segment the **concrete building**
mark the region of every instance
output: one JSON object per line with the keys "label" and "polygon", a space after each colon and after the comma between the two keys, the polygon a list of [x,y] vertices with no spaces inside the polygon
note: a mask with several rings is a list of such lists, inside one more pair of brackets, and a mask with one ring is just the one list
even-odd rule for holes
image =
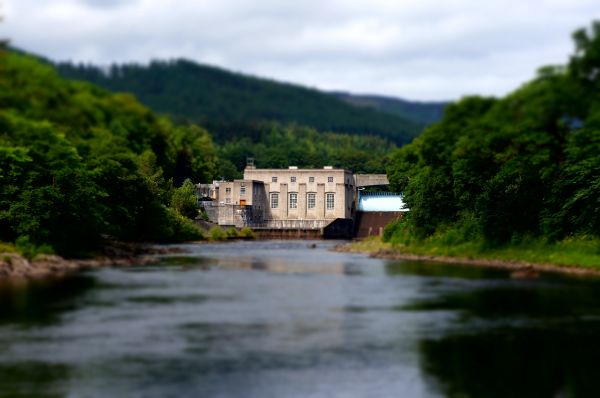
{"label": "concrete building", "polygon": [[300,169],[292,166],[287,169],[257,169],[252,166],[245,168],[243,179],[231,181],[215,181],[211,184],[199,184],[198,190],[201,202],[211,220],[223,226],[250,227],[254,229],[320,231],[338,220],[336,224],[348,224],[350,229],[356,206],[356,194],[355,177],[351,171],[343,169],[336,169],[327,166],[322,169]]}
{"label": "concrete building", "polygon": [[351,170],[337,169],[327,166],[321,169],[300,169],[291,165],[288,169],[258,169],[250,164],[244,171],[243,179],[231,181],[215,181],[211,184],[198,184],[199,203],[205,210],[210,220],[222,226],[249,227],[266,237],[329,237],[348,238],[354,236],[357,216],[359,186],[388,185],[387,176],[380,175],[353,174]]}

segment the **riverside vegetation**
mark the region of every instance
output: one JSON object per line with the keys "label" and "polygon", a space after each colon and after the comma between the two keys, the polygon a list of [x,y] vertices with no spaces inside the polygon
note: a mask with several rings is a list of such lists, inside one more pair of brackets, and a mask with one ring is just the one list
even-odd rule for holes
{"label": "riverside vegetation", "polygon": [[383,240],[401,252],[432,255],[494,258],[571,265],[600,267],[600,22],[594,22],[590,29],[580,29],[574,35],[575,51],[566,65],[540,68],[537,78],[502,99],[470,97],[448,107],[441,122],[427,129],[410,144],[393,152],[388,172],[393,189],[403,193],[406,204],[411,211],[404,220],[393,223],[386,228]]}
{"label": "riverside vegetation", "polygon": [[[101,246],[106,237],[117,240],[170,242],[203,238],[190,219],[197,215],[191,181],[205,182],[217,177],[237,178],[248,155],[255,155],[258,167],[280,167],[294,164],[315,168],[327,163],[372,173],[387,169],[392,189],[403,193],[410,212],[405,220],[389,225],[383,240],[405,251],[438,253],[457,256],[506,256],[565,264],[597,265],[600,229],[600,26],[598,21],[574,34],[576,50],[566,65],[541,68],[536,78],[504,98],[469,97],[447,107],[442,120],[403,147],[395,149],[398,138],[329,133],[301,124],[278,124],[289,119],[243,120],[217,132],[217,143],[206,129],[179,117],[181,125],[150,111],[129,94],[114,94],[89,83],[61,79],[52,64],[11,49],[0,53],[0,240],[14,242],[21,252],[53,252],[69,256],[87,254]],[[242,136],[227,135],[241,125]],[[214,231],[215,239],[224,234]]]}
{"label": "riverside vegetation", "polygon": [[87,83],[67,81],[59,77],[53,68],[30,57],[10,51],[0,53],[0,241],[16,242],[16,248],[25,253],[50,252],[70,256],[87,255],[102,245],[106,237],[124,241],[156,241],[169,242],[198,239],[203,236],[190,219],[188,203],[194,190],[190,182],[176,188],[172,181],[176,178],[209,179],[215,167],[216,155],[209,132],[197,126],[177,126],[165,118],[159,118],[128,94],[113,94]]}

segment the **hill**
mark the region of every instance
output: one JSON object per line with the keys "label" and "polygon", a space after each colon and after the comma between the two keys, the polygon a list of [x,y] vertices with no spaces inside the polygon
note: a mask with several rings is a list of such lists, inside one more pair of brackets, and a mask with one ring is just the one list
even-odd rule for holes
{"label": "hill", "polygon": [[[115,94],[86,82],[74,82],[60,78],[54,68],[36,58],[0,48],[0,175],[0,241],[16,242],[20,250],[33,255],[40,247],[60,254],[81,255],[99,247],[106,237],[122,240],[171,241],[200,237],[198,231],[172,204],[182,191],[173,187],[172,180],[209,180],[215,172],[216,155],[211,139],[206,131],[196,126],[175,126],[168,120],[158,117],[129,94]],[[189,195],[195,203],[195,195]]]}
{"label": "hill", "polygon": [[428,102],[410,101],[398,98],[374,95],[360,95],[343,92],[332,92],[331,94],[344,101],[350,104],[361,107],[369,108],[394,115],[427,125],[438,122],[442,119],[444,110],[450,103],[448,102]]}
{"label": "hill", "polygon": [[233,137],[246,136],[247,127],[266,122],[277,122],[285,125],[294,124],[315,128],[320,131],[382,136],[397,144],[407,143],[420,132],[426,123],[408,118],[399,112],[382,112],[377,109],[351,104],[334,96],[317,90],[231,72],[219,68],[197,64],[189,60],[180,59],[169,61],[155,61],[146,66],[135,64],[114,65],[104,69],[89,65],[62,63],[56,65],[59,72],[65,78],[88,81],[113,91],[133,93],[143,103],[155,111],[171,116],[175,121],[198,123],[208,128],[214,135],[216,140],[221,142]]}

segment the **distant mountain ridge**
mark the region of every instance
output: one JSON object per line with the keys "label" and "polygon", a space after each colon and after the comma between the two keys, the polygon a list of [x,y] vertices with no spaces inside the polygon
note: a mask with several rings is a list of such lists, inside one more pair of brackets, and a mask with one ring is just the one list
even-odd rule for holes
{"label": "distant mountain ridge", "polygon": [[320,131],[382,136],[399,145],[409,142],[427,125],[439,118],[439,103],[431,106],[399,100],[374,96],[362,97],[327,93],[297,85],[244,75],[182,59],[168,61],[154,61],[147,65],[130,64],[116,65],[105,68],[89,65],[62,63],[56,65],[59,72],[63,77],[88,81],[113,91],[131,92],[154,111],[168,115],[180,122],[188,121],[204,125],[214,134],[217,142],[242,136],[263,122],[274,122],[312,127]]}
{"label": "distant mountain ridge", "polygon": [[427,102],[413,101],[393,97],[376,95],[363,95],[344,92],[331,92],[331,94],[344,101],[353,105],[361,107],[370,108],[383,112],[392,114],[420,123],[428,125],[441,120],[444,110],[450,103],[446,101],[429,101]]}

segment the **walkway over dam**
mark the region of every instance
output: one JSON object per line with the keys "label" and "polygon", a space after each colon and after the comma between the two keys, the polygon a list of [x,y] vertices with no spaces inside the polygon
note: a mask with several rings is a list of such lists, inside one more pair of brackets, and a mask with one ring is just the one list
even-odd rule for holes
{"label": "walkway over dam", "polygon": [[389,181],[386,174],[356,174],[355,179],[356,187],[358,188],[372,186],[384,186],[389,185]]}

